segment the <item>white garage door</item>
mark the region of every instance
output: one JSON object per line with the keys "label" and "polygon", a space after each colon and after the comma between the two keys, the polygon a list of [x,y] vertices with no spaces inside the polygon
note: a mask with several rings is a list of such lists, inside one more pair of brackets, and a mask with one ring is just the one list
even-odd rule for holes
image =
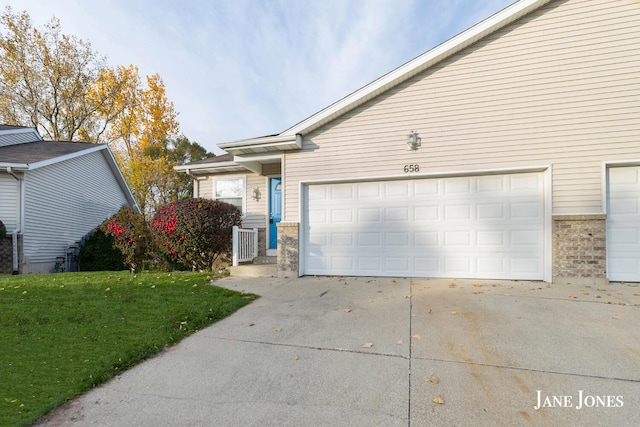
{"label": "white garage door", "polygon": [[617,167],[608,169],[608,202],[607,235],[608,279],[614,281],[640,282],[640,167]]}
{"label": "white garage door", "polygon": [[310,185],[306,187],[306,206],[303,222],[303,274],[314,275],[445,277],[543,280],[544,276],[544,181],[542,173],[522,173],[518,174],[347,183]]}

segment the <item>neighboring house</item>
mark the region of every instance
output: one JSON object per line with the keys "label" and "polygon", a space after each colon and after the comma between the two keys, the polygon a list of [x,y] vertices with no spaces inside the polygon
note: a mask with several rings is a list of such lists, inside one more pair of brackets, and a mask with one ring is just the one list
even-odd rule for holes
{"label": "neighboring house", "polygon": [[5,225],[10,238],[0,244],[0,273],[11,273],[46,273],[52,271],[58,262],[62,268],[66,260],[68,247],[75,245],[91,230],[124,206],[140,211],[107,145],[73,142],[44,141],[34,128],[0,125],[0,219]]}
{"label": "neighboring house", "polygon": [[235,197],[245,215],[245,227],[259,227],[260,239],[269,251],[277,248],[279,274],[485,278],[594,283],[613,281],[640,281],[640,7],[640,1],[591,0],[522,0],[277,135],[221,144],[229,155],[176,168],[194,175],[196,196],[219,198]]}

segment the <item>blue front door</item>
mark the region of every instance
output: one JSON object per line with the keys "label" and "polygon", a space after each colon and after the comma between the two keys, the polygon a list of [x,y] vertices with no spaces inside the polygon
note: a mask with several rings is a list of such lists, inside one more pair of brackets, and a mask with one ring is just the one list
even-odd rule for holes
{"label": "blue front door", "polygon": [[282,210],[282,201],[281,178],[269,178],[270,187],[269,208],[270,213],[269,220],[269,249],[276,249],[278,240],[277,231],[277,223],[281,222]]}

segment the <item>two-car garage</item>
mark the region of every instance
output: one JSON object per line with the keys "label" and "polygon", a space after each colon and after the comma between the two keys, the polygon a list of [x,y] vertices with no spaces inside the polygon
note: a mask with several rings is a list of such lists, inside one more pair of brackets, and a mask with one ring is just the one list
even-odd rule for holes
{"label": "two-car garage", "polygon": [[545,280],[546,231],[545,174],[541,172],[503,174],[309,184],[304,187],[302,274],[307,275],[333,275],[478,278]]}

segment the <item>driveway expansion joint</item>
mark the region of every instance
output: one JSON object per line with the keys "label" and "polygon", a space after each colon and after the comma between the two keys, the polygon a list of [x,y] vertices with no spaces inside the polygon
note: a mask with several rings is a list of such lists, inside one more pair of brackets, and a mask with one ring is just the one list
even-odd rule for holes
{"label": "driveway expansion joint", "polygon": [[456,360],[433,358],[429,358],[413,357],[417,360],[431,361],[436,362],[451,363],[463,365],[487,367],[492,368],[514,370],[528,372],[562,375],[586,378],[620,381],[635,383],[640,383],[640,379],[624,378],[576,373],[547,370],[531,368],[527,368],[503,365],[499,365],[486,363],[471,362]]}
{"label": "driveway expansion joint", "polygon": [[229,342],[235,342],[265,345],[303,349],[325,351],[340,352],[367,355],[398,358],[405,360],[409,360],[409,356],[396,353],[389,353],[370,351],[361,351],[353,349],[324,347],[316,346],[310,346],[297,344],[277,343],[262,341],[240,339],[225,337],[212,337],[214,336],[208,338]]}

